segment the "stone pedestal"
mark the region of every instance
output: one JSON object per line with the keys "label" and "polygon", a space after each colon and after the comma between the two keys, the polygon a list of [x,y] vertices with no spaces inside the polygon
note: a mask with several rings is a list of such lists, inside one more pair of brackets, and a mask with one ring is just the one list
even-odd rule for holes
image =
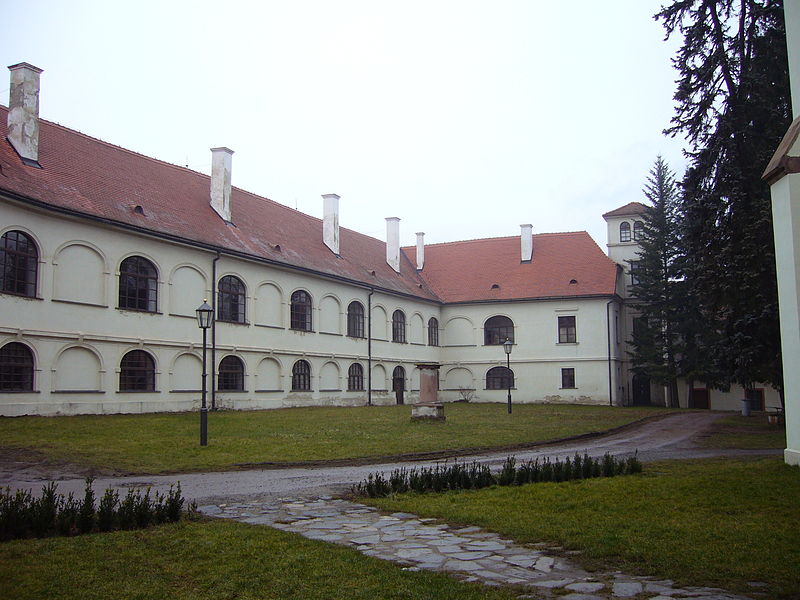
{"label": "stone pedestal", "polygon": [[436,420],[445,421],[443,404],[438,401],[438,374],[440,365],[436,363],[420,363],[416,365],[420,371],[420,392],[419,401],[412,406],[411,420]]}

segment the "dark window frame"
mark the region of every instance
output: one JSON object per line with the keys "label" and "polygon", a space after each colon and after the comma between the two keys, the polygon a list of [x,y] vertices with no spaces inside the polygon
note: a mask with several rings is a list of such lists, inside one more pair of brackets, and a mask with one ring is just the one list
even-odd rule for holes
{"label": "dark window frame", "polygon": [[575,368],[561,368],[561,389],[576,389],[576,385]]}
{"label": "dark window frame", "polygon": [[402,310],[398,309],[394,311],[392,318],[392,342],[399,343],[406,343],[406,321],[405,314]]}
{"label": "dark window frame", "polygon": [[234,275],[227,275],[219,279],[217,287],[217,320],[222,322],[237,323],[242,324],[246,323],[246,287],[243,281],[238,277]]}
{"label": "dark window frame", "polygon": [[217,391],[245,391],[244,382],[245,371],[243,361],[237,356],[233,355],[229,355],[222,358],[220,361],[217,374]]}
{"label": "dark window frame", "polygon": [[290,329],[301,331],[312,331],[313,323],[312,314],[313,305],[311,295],[305,290],[300,289],[292,293],[290,303]]}
{"label": "dark window frame", "polygon": [[293,364],[292,371],[292,382],[291,391],[311,391],[311,369],[310,365],[306,360],[300,359]]}
{"label": "dark window frame", "polygon": [[35,358],[33,351],[25,344],[18,342],[10,342],[0,347],[0,392],[26,392],[34,391]]}
{"label": "dark window frame", "polygon": [[634,221],[633,228],[633,241],[639,241],[642,239],[644,232],[644,223],[638,220]]}
{"label": "dark window frame", "polygon": [[118,309],[156,313],[158,308],[158,271],[156,267],[149,259],[136,255],[125,258],[120,264],[118,303]]}
{"label": "dark window frame", "polygon": [[430,346],[439,347],[439,322],[435,317],[431,317],[428,322],[428,345]]}
{"label": "dark window frame", "polygon": [[347,316],[347,334],[349,337],[360,338],[365,338],[365,313],[364,306],[358,301],[353,301],[348,305]]}
{"label": "dark window frame", "polygon": [[362,365],[359,363],[353,363],[348,370],[348,391],[364,391],[364,371]]}
{"label": "dark window frame", "polygon": [[120,362],[119,387],[119,392],[152,392],[156,391],[155,384],[155,360],[149,353],[143,350],[131,350],[124,355]]}
{"label": "dark window frame", "polygon": [[405,381],[406,379],[406,370],[402,365],[398,365],[393,369],[392,374],[392,392],[401,391],[406,391]]}
{"label": "dark window frame", "polygon": [[557,320],[558,326],[558,343],[562,344],[573,343],[577,343],[577,328],[576,330],[577,321],[575,315],[571,315],[567,316],[558,316]]}
{"label": "dark window frame", "polygon": [[504,315],[496,315],[487,319],[484,324],[484,345],[502,345],[507,339],[514,344],[514,323],[510,318]]}
{"label": "dark window frame", "polygon": [[24,232],[17,230],[11,230],[4,233],[0,239],[0,292],[15,295],[32,298],[37,298],[39,250],[33,238]]}
{"label": "dark window frame", "polygon": [[487,390],[506,390],[510,388],[514,388],[514,371],[504,366],[496,366],[487,371],[485,380]]}
{"label": "dark window frame", "polygon": [[625,221],[620,224],[619,232],[620,238],[620,242],[622,243],[631,241],[631,226],[629,222]]}
{"label": "dark window frame", "polygon": [[631,279],[631,285],[639,285],[639,278],[637,272],[641,270],[642,266],[640,261],[630,261],[630,267],[629,272]]}

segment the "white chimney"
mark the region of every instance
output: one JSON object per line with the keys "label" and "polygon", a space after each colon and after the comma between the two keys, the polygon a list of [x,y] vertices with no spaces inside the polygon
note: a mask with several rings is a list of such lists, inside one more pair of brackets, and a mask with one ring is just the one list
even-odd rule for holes
{"label": "white chimney", "polygon": [[231,187],[232,157],[233,151],[225,147],[211,148],[212,156],[212,163],[210,197],[211,199],[210,203],[213,209],[227,222],[231,222]]}
{"label": "white chimney", "polygon": [[388,264],[398,273],[400,272],[400,257],[399,234],[399,223],[400,219],[395,217],[386,218],[387,226],[386,259]]}
{"label": "white chimney", "polygon": [[417,270],[422,270],[424,266],[424,232],[416,232],[417,239],[416,250],[416,258]]}
{"label": "white chimney", "polygon": [[340,197],[336,194],[326,194],[322,196],[324,201],[323,206],[323,240],[325,244],[334,254],[339,255],[339,201]]}
{"label": "white chimney", "polygon": [[39,125],[39,106],[40,74],[43,70],[24,62],[7,67],[10,71],[10,88],[9,107],[7,124],[9,140],[26,165],[38,167]]}
{"label": "white chimney", "polygon": [[521,262],[530,262],[532,258],[533,247],[532,238],[532,224],[521,224]]}

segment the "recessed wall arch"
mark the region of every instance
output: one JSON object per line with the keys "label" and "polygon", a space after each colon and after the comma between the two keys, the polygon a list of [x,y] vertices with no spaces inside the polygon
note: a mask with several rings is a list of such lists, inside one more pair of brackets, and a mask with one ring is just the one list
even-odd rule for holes
{"label": "recessed wall arch", "polygon": [[387,372],[385,367],[381,364],[377,364],[372,367],[372,378],[371,385],[373,390],[388,390],[387,381]]}
{"label": "recessed wall arch", "polygon": [[103,382],[104,369],[102,354],[95,348],[87,344],[68,344],[60,349],[56,354],[53,361],[52,387],[54,391],[96,391],[104,389]]}
{"label": "recessed wall arch", "polygon": [[259,363],[255,372],[256,376],[256,391],[283,391],[284,387],[282,381],[283,365],[277,357],[269,356],[263,358]]}
{"label": "recessed wall arch", "polygon": [[462,388],[469,389],[475,389],[475,382],[474,375],[469,368],[459,366],[449,369],[446,373],[444,386],[446,389],[455,390]]}
{"label": "recessed wall arch", "polygon": [[326,294],[320,299],[319,306],[319,332],[341,334],[342,306],[340,299],[335,294]]}
{"label": "recessed wall arch", "polygon": [[283,309],[284,301],[284,292],[281,286],[277,282],[269,280],[265,280],[258,283],[254,290],[254,324],[275,327],[284,327]]}
{"label": "recessed wall arch", "polygon": [[447,321],[444,327],[445,344],[449,346],[470,345],[475,345],[475,326],[470,318],[463,316],[454,316]]}
{"label": "recessed wall arch", "polygon": [[333,390],[337,391],[341,389],[341,369],[338,363],[332,360],[328,360],[321,366],[319,378],[320,376],[319,387],[320,391]]}
{"label": "recessed wall arch", "polygon": [[420,312],[414,312],[409,319],[409,342],[417,344],[425,344],[425,324],[423,316]]}
{"label": "recessed wall arch", "polygon": [[107,282],[110,274],[107,258],[99,248],[89,242],[74,240],[63,244],[57,249],[52,260],[53,268],[53,299],[102,306],[108,305]]}
{"label": "recessed wall arch", "polygon": [[174,391],[199,391],[202,387],[202,359],[198,352],[181,352],[176,354],[170,366],[170,389]]}
{"label": "recessed wall arch", "polygon": [[385,307],[380,304],[373,304],[372,308],[371,329],[372,338],[376,340],[388,340],[387,330],[388,324],[388,313]]}
{"label": "recessed wall arch", "polygon": [[192,263],[182,263],[174,267],[169,275],[169,313],[174,314],[195,317],[195,312],[205,299],[211,302],[210,293],[208,283],[209,279],[204,270]]}

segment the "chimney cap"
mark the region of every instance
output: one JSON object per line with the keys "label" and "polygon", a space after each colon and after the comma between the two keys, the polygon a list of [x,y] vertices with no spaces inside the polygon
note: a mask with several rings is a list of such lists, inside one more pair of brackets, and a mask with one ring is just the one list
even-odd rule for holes
{"label": "chimney cap", "polygon": [[398,221],[401,219],[398,217],[386,217],[385,219],[388,221],[393,220]]}
{"label": "chimney cap", "polygon": [[416,232],[416,234],[415,235],[419,236],[423,236],[426,234],[423,232]]}
{"label": "chimney cap", "polygon": [[217,147],[213,148],[210,148],[210,151],[215,152],[221,151],[226,152],[230,154],[234,154],[234,151],[226,147]]}
{"label": "chimney cap", "polygon": [[340,199],[340,197],[338,194],[334,193],[329,193],[327,194],[322,194],[322,197],[325,198],[329,198]]}
{"label": "chimney cap", "polygon": [[16,64],[8,66],[8,69],[12,71],[24,68],[34,71],[36,73],[42,73],[43,69],[37,67],[26,62],[21,62]]}

